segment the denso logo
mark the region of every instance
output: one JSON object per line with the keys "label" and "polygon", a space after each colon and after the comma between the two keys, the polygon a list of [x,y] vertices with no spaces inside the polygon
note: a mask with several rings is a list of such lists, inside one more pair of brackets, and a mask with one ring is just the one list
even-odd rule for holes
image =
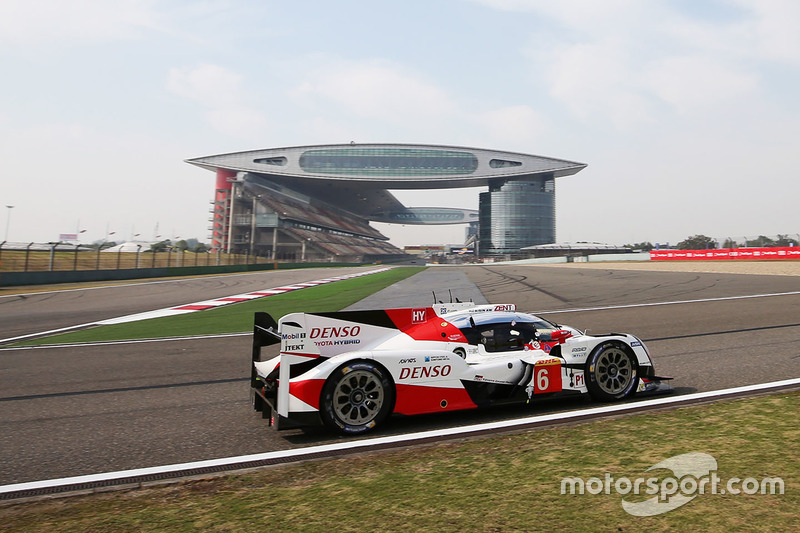
{"label": "denso logo", "polygon": [[360,334],[360,326],[345,326],[341,327],[311,328],[310,338],[323,338],[354,337]]}
{"label": "denso logo", "polygon": [[402,380],[407,379],[414,379],[430,377],[431,378],[448,376],[452,370],[451,365],[433,365],[435,366],[417,367],[406,367],[402,368],[398,379]]}

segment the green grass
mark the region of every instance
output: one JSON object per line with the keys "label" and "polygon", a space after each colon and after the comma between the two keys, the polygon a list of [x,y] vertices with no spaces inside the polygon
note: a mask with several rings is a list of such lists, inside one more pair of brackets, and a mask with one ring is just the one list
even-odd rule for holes
{"label": "green grass", "polygon": [[121,324],[107,325],[20,342],[17,346],[62,343],[98,342],[122,340],[242,332],[252,331],[254,311],[267,311],[277,319],[288,313],[301,311],[305,312],[334,311],[348,306],[386,287],[422,271],[426,267],[395,267],[390,270],[370,275],[308,288],[202,311],[167,317],[150,319]]}
{"label": "green grass", "polygon": [[[253,473],[131,491],[29,503],[0,509],[0,529],[19,531],[309,531],[653,531],[796,531],[800,494],[800,464],[797,460],[797,446],[800,441],[800,393],[794,392],[613,419],[584,424],[363,456],[266,469]],[[784,495],[699,495],[686,505],[656,517],[638,518],[623,512],[620,494],[562,495],[560,481],[563,477],[603,478],[605,473],[630,479],[659,475],[646,469],[667,458],[690,452],[703,452],[714,456],[718,463],[717,475],[722,479],[780,477],[786,482]],[[646,497],[627,496],[628,501],[641,501]]]}

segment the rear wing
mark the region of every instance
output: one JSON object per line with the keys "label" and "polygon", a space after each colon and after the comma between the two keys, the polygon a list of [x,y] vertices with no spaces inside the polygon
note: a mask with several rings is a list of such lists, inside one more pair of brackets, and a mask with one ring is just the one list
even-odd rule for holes
{"label": "rear wing", "polygon": [[[261,361],[260,354],[262,347],[277,344],[281,342],[281,337],[278,331],[278,324],[271,315],[265,312],[256,312],[254,318],[254,323],[252,347],[252,362],[257,362]],[[255,387],[257,378],[255,367],[251,363],[251,386]]]}

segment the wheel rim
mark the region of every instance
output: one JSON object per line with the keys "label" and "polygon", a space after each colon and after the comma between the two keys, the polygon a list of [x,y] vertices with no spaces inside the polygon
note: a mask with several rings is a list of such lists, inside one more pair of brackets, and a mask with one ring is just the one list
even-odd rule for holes
{"label": "wheel rim", "polygon": [[379,414],[384,401],[384,390],[380,379],[372,372],[357,369],[349,374],[336,385],[333,397],[333,405],[336,416],[344,423],[354,425],[362,425],[370,422]]}
{"label": "wheel rim", "polygon": [[599,356],[595,364],[595,375],[598,384],[603,391],[609,394],[616,395],[626,390],[629,386],[633,378],[633,367],[629,356],[623,350],[616,348],[610,348],[603,351]]}

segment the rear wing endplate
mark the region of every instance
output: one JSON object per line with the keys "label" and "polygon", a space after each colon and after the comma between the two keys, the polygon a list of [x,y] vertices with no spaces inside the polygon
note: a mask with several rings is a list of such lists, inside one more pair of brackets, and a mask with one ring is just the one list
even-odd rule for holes
{"label": "rear wing endplate", "polygon": [[[278,331],[278,324],[270,314],[265,312],[256,312],[254,318],[254,325],[252,347],[252,361],[257,362],[261,360],[260,353],[262,347],[277,344],[281,342],[281,337]],[[255,367],[251,364],[251,385],[255,386],[255,382],[257,377]]]}

